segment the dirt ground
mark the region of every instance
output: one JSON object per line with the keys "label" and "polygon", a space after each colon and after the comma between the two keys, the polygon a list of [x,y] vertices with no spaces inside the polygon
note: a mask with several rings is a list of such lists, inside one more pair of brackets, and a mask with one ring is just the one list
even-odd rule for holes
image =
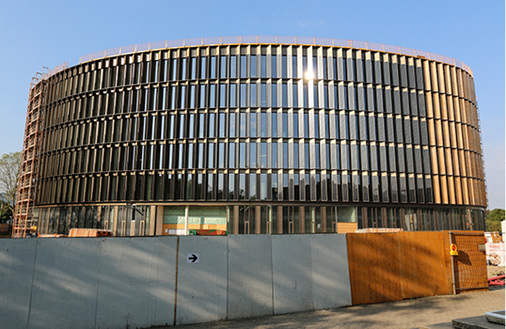
{"label": "dirt ground", "polygon": [[489,278],[505,274],[505,267],[488,265],[487,268],[488,272],[488,276]]}

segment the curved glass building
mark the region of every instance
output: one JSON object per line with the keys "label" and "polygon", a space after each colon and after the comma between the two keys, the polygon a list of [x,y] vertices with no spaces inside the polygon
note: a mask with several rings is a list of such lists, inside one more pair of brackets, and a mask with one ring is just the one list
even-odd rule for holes
{"label": "curved glass building", "polygon": [[478,115],[472,72],[465,64],[444,56],[392,46],[336,39],[261,37],[223,38],[183,40],[122,48],[87,56],[80,63],[39,79],[32,87],[28,112],[38,105],[37,118],[28,118],[22,173],[30,172],[30,187],[21,179],[17,216],[25,214],[30,226],[36,224],[40,233],[68,233],[69,228],[104,228],[119,236],[140,235],[185,234],[187,229],[225,229],[231,234],[257,234],[345,232],[361,228],[402,228],[406,230],[437,230],[446,229],[483,230],[486,199]]}

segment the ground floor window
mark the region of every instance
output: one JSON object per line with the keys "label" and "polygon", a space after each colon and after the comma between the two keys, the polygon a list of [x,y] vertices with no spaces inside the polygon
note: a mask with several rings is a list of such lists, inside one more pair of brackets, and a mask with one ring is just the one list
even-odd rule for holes
{"label": "ground floor window", "polygon": [[203,229],[210,230],[227,230],[228,207],[224,206],[163,206],[163,234],[185,234],[186,230],[198,230]]}
{"label": "ground floor window", "polygon": [[188,234],[188,230],[219,230],[226,231],[230,234],[297,234],[320,233],[341,233],[354,232],[358,229],[377,228],[398,228],[407,231],[470,230],[484,230],[484,211],[480,209],[441,207],[436,208],[408,207],[366,206],[302,204],[288,205],[254,203],[248,204],[208,206],[204,205],[172,205],[162,204],[136,205],[132,204],[87,206],[68,206],[35,208],[33,212],[33,224],[40,234],[68,234],[71,228],[92,228],[109,231],[113,236],[146,236],[176,234],[181,235]]}

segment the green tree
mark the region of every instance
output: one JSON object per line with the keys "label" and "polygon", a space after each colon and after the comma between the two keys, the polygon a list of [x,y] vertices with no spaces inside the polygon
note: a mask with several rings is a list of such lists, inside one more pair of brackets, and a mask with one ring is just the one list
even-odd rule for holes
{"label": "green tree", "polygon": [[0,223],[4,223],[11,219],[11,218],[13,215],[12,211],[6,203],[0,202]]}
{"label": "green tree", "polygon": [[[18,182],[19,173],[21,158],[21,152],[17,152],[13,153],[7,153],[2,155],[0,159],[0,187],[1,201],[7,205],[7,209],[5,210],[10,210],[11,214],[14,213],[14,209],[15,205]],[[0,209],[3,215],[5,208]]]}
{"label": "green tree", "polygon": [[501,231],[501,221],[505,220],[505,210],[503,209],[495,209],[489,212],[488,213],[486,219],[486,225],[487,231],[491,232],[496,231]]}

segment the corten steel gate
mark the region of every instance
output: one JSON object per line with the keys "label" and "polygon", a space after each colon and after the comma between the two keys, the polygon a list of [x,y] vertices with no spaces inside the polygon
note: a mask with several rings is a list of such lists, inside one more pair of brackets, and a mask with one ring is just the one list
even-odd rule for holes
{"label": "corten steel gate", "polygon": [[[484,232],[451,232],[452,241],[457,244],[459,251],[459,256],[454,256],[454,273],[452,269],[452,256],[450,256],[450,231],[440,232],[409,232],[387,233],[355,233],[347,234],[347,241],[350,281],[353,305],[401,300],[409,298],[450,294],[479,289],[488,289],[485,253],[479,251],[479,245],[484,243]],[[453,278],[455,278],[455,291],[454,289]]]}
{"label": "corten steel gate", "polygon": [[[449,231],[446,237],[447,242],[445,245],[452,243],[456,244],[458,251],[458,256],[449,256],[450,268],[453,272],[453,281],[455,285],[455,293],[477,290],[488,290],[488,279],[486,259],[486,253],[484,248],[480,252],[480,245],[484,246],[486,242],[484,232],[454,231]],[[453,269],[451,265],[453,261]]]}

